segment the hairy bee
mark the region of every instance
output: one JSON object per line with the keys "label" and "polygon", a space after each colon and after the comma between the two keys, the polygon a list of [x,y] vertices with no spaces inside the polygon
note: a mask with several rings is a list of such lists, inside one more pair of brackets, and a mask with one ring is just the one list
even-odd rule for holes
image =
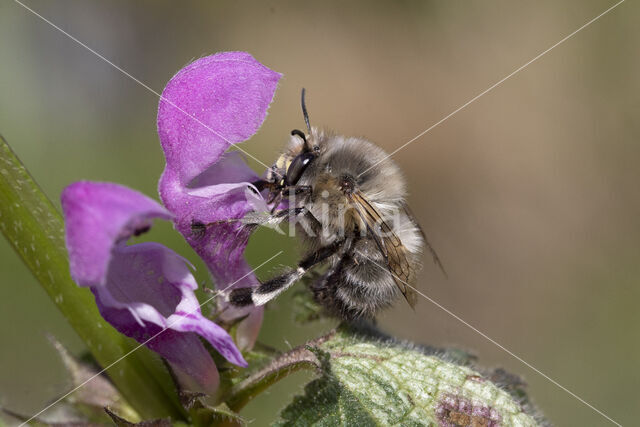
{"label": "hairy bee", "polygon": [[[326,271],[310,284],[314,299],[331,314],[347,320],[374,317],[380,310],[389,306],[401,293],[412,307],[415,303],[414,285],[425,243],[439,265],[437,257],[426,241],[425,235],[406,205],[406,183],[398,167],[381,148],[362,138],[346,137],[310,126],[302,89],[302,109],[308,133],[293,129],[287,148],[267,173],[265,180],[255,184],[259,189],[269,192],[268,201],[275,207],[271,215],[255,224],[278,223],[286,219],[295,223],[297,233],[303,238],[306,254],[297,267],[254,288],[234,289],[228,296],[229,301],[235,306],[263,305],[298,281],[313,267],[322,264],[327,266]],[[276,210],[286,204],[286,209]]]}

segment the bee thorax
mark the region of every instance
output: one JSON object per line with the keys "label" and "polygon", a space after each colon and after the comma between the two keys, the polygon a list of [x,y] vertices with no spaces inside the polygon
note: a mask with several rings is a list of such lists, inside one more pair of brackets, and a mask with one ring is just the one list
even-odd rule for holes
{"label": "bee thorax", "polygon": [[352,194],[355,189],[356,183],[354,177],[350,175],[345,174],[340,177],[339,182],[339,187],[342,192],[347,195]]}

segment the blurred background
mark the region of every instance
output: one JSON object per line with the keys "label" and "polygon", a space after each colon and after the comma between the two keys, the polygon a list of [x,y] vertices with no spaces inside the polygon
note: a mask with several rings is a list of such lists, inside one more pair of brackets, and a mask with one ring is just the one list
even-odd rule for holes
{"label": "blurred background", "polygon": [[[447,280],[427,258],[418,285],[424,293],[622,424],[636,424],[639,418],[640,356],[640,285],[640,169],[637,164],[640,154],[640,4],[629,0],[393,156],[406,174],[413,210],[448,270]],[[158,92],[175,72],[193,59],[220,51],[243,50],[284,75],[264,126],[243,148],[270,165],[292,129],[304,127],[299,106],[300,88],[307,87],[311,121],[345,134],[367,137],[391,152],[615,3],[609,0],[535,1],[443,1],[351,2],[247,1],[236,2],[25,1],[29,6]],[[51,199],[57,202],[63,186],[80,179],[116,181],[157,198],[156,185],[164,164],[155,126],[158,97],[12,1],[0,3],[0,130]],[[51,332],[75,352],[82,352],[83,345],[4,239],[0,239],[0,404],[30,415],[68,389],[62,364],[44,335]],[[379,318],[381,328],[397,337],[434,346],[454,346],[474,352],[483,367],[502,367],[526,379],[532,399],[555,425],[607,425],[604,418],[425,299],[412,312],[402,302]],[[260,340],[284,351],[334,326],[330,321],[301,328],[292,322],[289,291],[268,310]],[[269,424],[309,377],[297,373],[251,403],[242,413],[256,425]],[[257,273],[264,278],[296,259],[295,244],[266,230],[253,237],[247,256],[254,267],[282,248],[286,253]],[[194,261],[198,260],[169,224],[157,224],[151,235]],[[202,264],[197,264],[200,282],[211,283]]]}

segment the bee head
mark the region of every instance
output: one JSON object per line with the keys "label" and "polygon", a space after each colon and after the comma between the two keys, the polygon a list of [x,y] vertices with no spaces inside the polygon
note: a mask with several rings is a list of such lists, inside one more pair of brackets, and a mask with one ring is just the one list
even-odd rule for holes
{"label": "bee head", "polygon": [[275,166],[285,171],[281,184],[283,187],[296,185],[307,168],[318,156],[320,149],[318,145],[313,142],[315,138],[311,127],[305,101],[305,89],[303,88],[301,94],[301,106],[304,120],[308,131],[308,135],[298,129],[291,130],[291,135],[299,137],[303,143],[295,153],[289,153],[280,157]]}

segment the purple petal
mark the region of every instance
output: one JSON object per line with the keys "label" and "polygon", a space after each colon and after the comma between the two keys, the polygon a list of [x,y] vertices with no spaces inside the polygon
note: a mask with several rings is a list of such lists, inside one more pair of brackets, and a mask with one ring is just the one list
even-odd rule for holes
{"label": "purple petal", "polygon": [[[224,153],[231,144],[244,141],[256,132],[262,123],[274,94],[280,75],[257,62],[251,55],[241,52],[226,52],[203,58],[189,65],[172,78],[163,92],[158,114],[158,128],[160,140],[168,163],[159,183],[159,192],[166,207],[173,213],[176,227],[207,264],[219,289],[234,287],[257,286],[258,282],[244,259],[243,255],[251,230],[236,223],[224,221],[240,218],[264,202],[259,194],[246,191],[258,177],[243,161],[237,152]],[[259,307],[240,310],[229,310],[224,313],[225,318],[248,316],[239,326],[238,340],[244,349],[253,346],[261,323],[263,308]],[[204,233],[193,234],[191,227],[194,222],[209,224]]]}
{"label": "purple petal", "polygon": [[122,333],[144,343],[181,369],[195,378],[203,386],[210,385],[213,362],[198,340],[198,334],[204,338],[231,363],[246,367],[246,362],[226,331],[202,315],[199,304],[193,292],[197,285],[185,261],[168,248],[156,243],[150,242],[129,246],[119,245],[114,251],[105,286],[93,288],[102,316]]}
{"label": "purple petal", "polygon": [[[243,350],[252,348],[258,338],[264,315],[264,307],[246,307],[240,308],[234,307],[227,303],[223,303],[221,306],[222,313],[220,317],[222,321],[228,322],[245,317],[238,325],[235,334],[237,347]],[[249,269],[247,265],[247,270]]]}
{"label": "purple petal", "polygon": [[198,337],[196,333],[184,333],[168,329],[163,331],[163,327],[150,323],[141,326],[130,312],[126,309],[120,309],[111,307],[102,303],[98,295],[96,295],[96,301],[101,315],[117,330],[141,343],[147,342],[145,345],[165,358],[175,367],[180,369],[195,380],[207,391],[214,391],[219,383],[219,376],[214,361]]}
{"label": "purple petal", "polygon": [[[233,222],[223,222],[209,225],[204,233],[193,234],[191,230],[192,221],[196,220],[205,223],[232,218],[240,218],[252,209],[242,193],[237,191],[227,193],[211,199],[202,199],[190,197],[189,209],[185,209],[175,220],[176,229],[182,233],[187,241],[201,258],[205,261],[214,279],[218,289],[225,290],[240,287],[255,287],[260,285],[243,255],[252,229]],[[258,335],[262,320],[264,307],[247,307],[240,309],[234,309],[221,301],[222,319],[228,321],[247,316],[238,326],[236,337],[239,348],[248,349],[252,347]]]}
{"label": "purple petal", "polygon": [[[260,177],[247,166],[239,152],[232,151],[227,153],[216,163],[201,173],[189,187],[184,187],[180,184],[177,173],[172,169],[166,168],[159,181],[159,192],[165,206],[177,217],[188,217],[193,218],[198,216],[201,221],[212,221],[240,217],[253,208],[245,198],[239,197]],[[229,200],[237,200],[232,205]]]}
{"label": "purple petal", "polygon": [[224,52],[199,59],[181,70],[169,82],[162,93],[158,114],[158,132],[167,162],[167,167],[177,172],[180,184],[185,187],[198,175],[218,160],[231,144],[245,141],[258,130],[266,116],[267,109],[273,98],[277,83],[281,76],[255,60],[250,54],[243,52]]}
{"label": "purple petal", "polygon": [[244,367],[248,366],[246,362],[229,335],[226,331],[216,324],[203,317],[199,310],[198,313],[179,311],[168,319],[171,329],[182,332],[194,332],[206,339],[220,354],[232,363]]}
{"label": "purple petal", "polygon": [[[150,226],[153,217],[171,218],[170,214],[154,201],[132,190],[118,185],[105,183],[79,182],[66,187],[61,198],[66,221],[66,230],[72,275],[79,285],[91,287],[103,317],[122,333],[144,343],[167,359],[175,366],[191,376],[209,391],[218,385],[218,375],[213,361],[197,335],[206,339],[229,361],[241,366],[247,365],[227,332],[214,323],[202,316],[199,304],[194,294],[197,284],[185,260],[167,248],[157,243],[145,243],[129,246],[125,245],[129,237]],[[147,342],[153,336],[164,330],[158,336]]]}
{"label": "purple petal", "polygon": [[156,202],[141,194],[125,187],[111,183],[87,182],[77,182],[66,187],[61,196],[62,207],[65,219],[66,241],[69,254],[71,276],[81,286],[91,286],[102,285],[105,279],[112,248],[117,242],[125,241],[131,236],[149,227],[153,218],[171,219],[171,214]]}

